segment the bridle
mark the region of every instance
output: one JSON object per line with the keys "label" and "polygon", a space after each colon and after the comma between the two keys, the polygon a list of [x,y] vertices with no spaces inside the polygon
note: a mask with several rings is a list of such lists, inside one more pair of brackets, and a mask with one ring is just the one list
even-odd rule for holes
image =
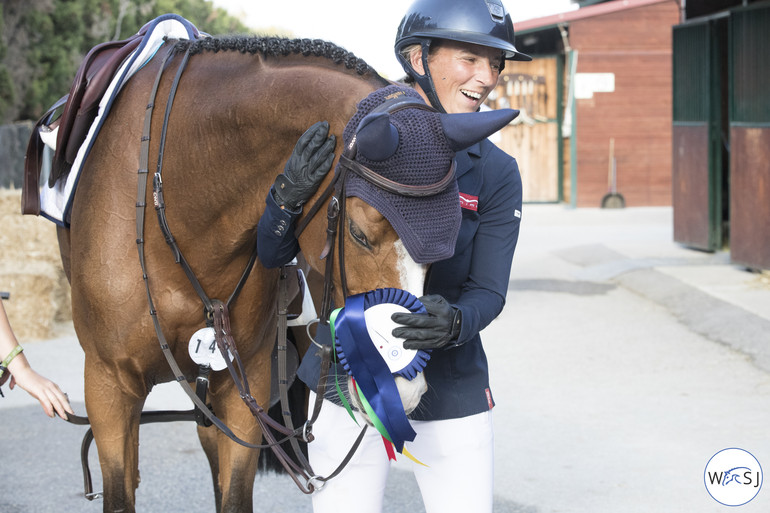
{"label": "bridle", "polygon": [[[432,196],[444,191],[455,179],[456,162],[452,160],[449,170],[443,178],[433,184],[421,185],[411,185],[395,182],[379,174],[355,160],[358,152],[355,134],[341,156],[334,177],[302,219],[297,224],[294,235],[298,238],[325,202],[329,201],[327,208],[327,238],[320,259],[327,258],[324,279],[324,291],[321,312],[321,319],[328,319],[331,309],[331,289],[333,281],[333,267],[334,235],[338,235],[340,281],[344,298],[348,296],[348,292],[344,261],[344,232],[337,229],[339,218],[345,219],[345,188],[349,172],[353,173],[380,189],[396,195],[416,198]],[[383,112],[390,114],[409,108],[413,108],[433,112],[438,112],[434,108],[413,97],[398,96],[387,100],[372,110],[371,114]]]}
{"label": "bridle", "polygon": [[[339,229],[340,219],[346,219],[346,200],[345,187],[350,173],[354,173],[380,189],[400,196],[417,197],[433,196],[445,190],[455,179],[456,163],[453,159],[445,176],[433,184],[421,185],[402,184],[388,179],[355,160],[358,152],[355,134],[341,156],[333,178],[295,227],[295,236],[297,240],[323,206],[327,203],[327,218],[326,241],[319,258],[326,259],[320,319],[321,324],[328,326],[333,304],[334,263],[335,237],[337,241],[340,282],[344,298],[349,295],[345,270],[344,247],[344,230]],[[277,339],[279,360],[279,384],[285,380],[285,352],[287,332],[288,298],[286,268],[282,265],[279,278],[278,317]],[[321,353],[321,372],[310,419],[307,423],[306,431],[311,433],[313,424],[320,412],[332,358],[333,345],[317,345]],[[410,107],[433,112],[437,111],[421,101],[407,97],[397,97],[384,102],[374,109],[372,113],[380,112],[393,113]],[[368,427],[365,423],[363,428],[342,462],[332,474],[326,477],[314,476],[308,482],[308,488],[320,489],[324,483],[339,474],[352,457],[363,438]],[[284,386],[281,391],[281,402],[285,426],[291,429],[292,423]],[[296,446],[295,453],[303,464],[307,461]],[[296,443],[296,439],[291,439],[292,446]],[[308,461],[306,469],[311,468]]]}

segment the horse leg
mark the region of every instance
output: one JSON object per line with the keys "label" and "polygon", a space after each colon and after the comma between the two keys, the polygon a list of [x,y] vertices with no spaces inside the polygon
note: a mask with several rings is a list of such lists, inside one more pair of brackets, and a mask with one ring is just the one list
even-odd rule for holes
{"label": "horse leg", "polygon": [[211,472],[215,497],[216,511],[221,511],[222,495],[221,488],[219,484],[219,460],[217,446],[218,441],[217,438],[218,429],[214,426],[204,427],[199,425],[197,429],[199,440],[208,460]]}
{"label": "horse leg", "polygon": [[[259,452],[257,450],[245,448],[233,442],[222,433],[218,433],[219,477],[219,486],[221,494],[219,513],[253,513],[253,488],[256,472]],[[256,421],[252,418],[246,420],[253,422],[256,427],[249,433],[245,432],[239,434],[244,436],[254,443],[260,443],[261,431],[256,425]]]}
{"label": "horse leg", "polygon": [[[256,475],[259,451],[245,447],[229,439],[224,433],[217,430],[218,482],[221,493],[221,507],[218,513],[253,513],[253,486]],[[239,395],[233,382],[227,372],[223,371],[213,377],[211,383],[211,400],[215,412],[238,437],[250,443],[257,444],[261,442],[262,432],[256,420]],[[258,404],[266,405],[269,399],[270,375],[270,346],[246,363],[246,375],[253,377],[250,382],[251,392]]]}
{"label": "horse leg", "polygon": [[87,359],[85,367],[85,395],[87,412],[96,443],[103,479],[104,495],[103,512],[135,512],[135,491],[139,483],[138,456],[139,434],[139,421],[146,394],[141,391],[144,387],[125,379],[119,380],[104,361],[92,362]]}

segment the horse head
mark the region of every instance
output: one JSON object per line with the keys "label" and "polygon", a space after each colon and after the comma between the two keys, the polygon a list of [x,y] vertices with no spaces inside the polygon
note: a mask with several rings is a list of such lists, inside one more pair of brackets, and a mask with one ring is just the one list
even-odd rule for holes
{"label": "horse head", "polygon": [[[429,264],[452,257],[462,217],[455,171],[454,153],[483,139],[509,123],[517,113],[511,110],[466,114],[441,114],[427,105],[414,89],[391,85],[375,91],[362,100],[343,131],[344,151],[335,170],[336,190],[335,201],[340,201],[339,265],[333,277],[336,305],[343,306],[347,297],[380,288],[403,289],[417,297],[421,296]],[[413,412],[427,388],[423,373],[418,373],[412,380],[397,375],[395,379],[406,414]],[[361,406],[355,394],[350,394],[353,402]]]}

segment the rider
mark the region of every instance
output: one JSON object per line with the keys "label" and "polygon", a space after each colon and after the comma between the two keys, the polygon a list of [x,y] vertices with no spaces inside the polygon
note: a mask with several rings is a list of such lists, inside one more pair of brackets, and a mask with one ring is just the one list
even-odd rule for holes
{"label": "rider", "polygon": [[[424,372],[429,389],[409,419],[418,437],[406,446],[410,452],[427,466],[412,465],[427,511],[492,512],[493,495],[493,428],[491,411],[494,405],[489,382],[488,365],[479,334],[502,311],[507,293],[511,263],[518,238],[522,206],[522,187],[517,162],[486,139],[455,154],[462,219],[453,257],[432,264],[424,288],[426,296],[420,298],[429,314],[394,314],[393,320],[402,325],[392,334],[405,339],[405,349],[433,349]],[[513,23],[500,0],[416,0],[408,10],[397,30],[395,52],[407,75],[405,81],[440,112],[463,113],[477,111],[494,88],[506,60],[531,60],[515,49]],[[329,154],[324,129],[313,132],[313,145],[322,154],[315,159],[305,145],[305,165],[285,170],[268,197],[266,214],[260,221],[259,254],[265,266],[283,265],[298,250],[292,224],[303,202],[313,195],[330,164],[319,166]],[[313,495],[313,508],[317,512],[381,511],[389,464],[378,432],[371,430],[344,471]],[[318,475],[329,475],[344,457],[360,431],[342,408],[326,401],[314,426],[315,441],[308,446],[311,465]],[[299,375],[311,388],[317,383],[300,369]]]}

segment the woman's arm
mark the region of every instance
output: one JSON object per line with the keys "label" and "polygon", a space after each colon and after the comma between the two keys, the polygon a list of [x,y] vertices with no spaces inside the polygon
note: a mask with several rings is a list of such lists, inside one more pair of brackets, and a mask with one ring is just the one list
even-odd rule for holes
{"label": "woman's arm", "polygon": [[[66,413],[74,414],[67,397],[60,389],[58,385],[33,370],[23,352],[18,352],[7,364],[7,370],[11,375],[10,388],[13,389],[17,385],[38,400],[49,418],[54,416],[54,410],[62,419],[67,419]],[[19,345],[11,327],[2,303],[0,301],[0,358],[7,359]]]}

